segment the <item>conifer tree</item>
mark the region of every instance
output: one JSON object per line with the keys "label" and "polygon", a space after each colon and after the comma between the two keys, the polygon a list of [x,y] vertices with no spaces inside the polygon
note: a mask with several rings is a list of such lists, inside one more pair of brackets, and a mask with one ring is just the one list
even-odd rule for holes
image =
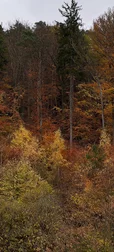
{"label": "conifer tree", "polygon": [[[82,29],[81,30],[82,24],[82,22],[80,17],[79,12],[81,9],[75,1],[76,0],[71,0],[71,4],[69,7],[69,4],[65,3],[66,4],[62,5],[62,10],[59,10],[63,17],[65,18],[64,23],[60,23],[58,24],[59,28],[58,43],[59,41],[58,52],[58,72],[61,77],[62,81],[63,79],[67,79],[63,82],[66,84],[66,82],[70,83],[70,93],[69,97],[70,103],[70,148],[72,148],[73,132],[72,133],[73,121],[73,95],[74,83],[80,82],[79,81],[82,71],[84,59],[84,48],[85,50],[84,33]],[[64,91],[65,87],[66,86],[62,85],[63,95],[64,97]]]}
{"label": "conifer tree", "polygon": [[5,40],[4,33],[2,26],[1,24],[0,26],[0,73],[2,71],[6,63],[7,63],[6,50]]}

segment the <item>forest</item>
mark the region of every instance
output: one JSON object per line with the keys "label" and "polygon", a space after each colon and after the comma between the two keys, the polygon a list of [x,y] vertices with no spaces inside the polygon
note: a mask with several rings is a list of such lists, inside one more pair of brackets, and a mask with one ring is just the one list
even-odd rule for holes
{"label": "forest", "polygon": [[56,21],[52,26],[42,21],[36,22],[32,27],[25,22],[16,21],[5,29],[0,24],[0,252],[114,252],[114,246],[114,9],[110,9],[93,21],[93,25],[88,31],[83,28],[83,21],[80,16],[81,8],[75,0],[71,0],[71,4],[65,3],[58,10],[63,18],[63,22]]}

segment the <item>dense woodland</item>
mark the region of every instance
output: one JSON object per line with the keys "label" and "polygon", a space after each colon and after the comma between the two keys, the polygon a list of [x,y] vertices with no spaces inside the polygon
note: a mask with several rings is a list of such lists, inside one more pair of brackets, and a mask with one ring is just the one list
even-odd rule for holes
{"label": "dense woodland", "polygon": [[71,4],[64,3],[59,10],[63,18],[63,22],[57,22],[53,25],[49,25],[42,21],[35,23],[32,28],[26,23],[22,23],[18,20],[5,30],[0,25],[0,227],[0,252],[47,252],[114,252],[114,246],[114,9],[110,9],[93,22],[93,27],[89,30],[84,30],[83,21],[80,16],[81,8],[75,0],[71,0]]}

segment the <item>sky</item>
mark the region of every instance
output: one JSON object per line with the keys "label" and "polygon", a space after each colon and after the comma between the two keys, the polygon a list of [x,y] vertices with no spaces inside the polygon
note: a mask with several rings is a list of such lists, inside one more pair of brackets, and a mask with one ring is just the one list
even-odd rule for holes
{"label": "sky", "polygon": [[[44,21],[49,24],[54,24],[54,21],[61,21],[63,20],[61,15],[58,10],[60,7],[60,10],[62,5],[65,1],[66,2],[70,4],[71,0],[0,0],[0,22],[4,26],[2,27],[7,28],[8,24],[13,24],[16,20],[20,20],[22,22],[29,23],[27,24],[32,25],[36,22],[40,21]],[[81,12],[80,10],[80,15],[82,19],[85,29],[89,29],[92,25],[94,20],[96,19],[110,8],[113,8],[114,4],[114,0],[78,0],[78,5],[83,7],[82,8]]]}

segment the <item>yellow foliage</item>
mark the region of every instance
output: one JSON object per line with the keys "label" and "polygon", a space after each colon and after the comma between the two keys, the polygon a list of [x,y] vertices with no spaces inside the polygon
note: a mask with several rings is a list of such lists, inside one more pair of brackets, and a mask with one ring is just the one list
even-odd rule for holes
{"label": "yellow foliage", "polygon": [[31,133],[27,130],[25,129],[23,125],[21,125],[19,129],[14,132],[12,141],[11,142],[12,147],[19,148],[22,152],[22,156],[25,158],[32,158],[32,159],[36,157],[37,155],[38,157],[38,142],[35,137],[33,137]]}
{"label": "yellow foliage", "polygon": [[63,151],[65,148],[65,146],[63,138],[62,138],[60,130],[57,130],[51,140],[52,141],[45,142],[40,148],[40,154],[38,157],[37,166],[38,170],[42,177],[43,177],[49,181],[47,182],[50,182],[60,180],[60,173],[62,167],[63,169],[63,166],[67,166],[68,162],[64,159],[63,155]]}
{"label": "yellow foliage", "polygon": [[58,129],[55,133],[54,140],[50,147],[51,152],[50,161],[58,166],[62,164],[64,160],[62,154],[62,152],[65,148],[64,140],[61,135],[61,131],[59,130]]}
{"label": "yellow foliage", "polygon": [[103,131],[102,129],[100,140],[100,147],[102,147],[105,151],[105,152],[108,156],[109,152],[109,149],[111,145],[110,137],[107,132],[105,128]]}

